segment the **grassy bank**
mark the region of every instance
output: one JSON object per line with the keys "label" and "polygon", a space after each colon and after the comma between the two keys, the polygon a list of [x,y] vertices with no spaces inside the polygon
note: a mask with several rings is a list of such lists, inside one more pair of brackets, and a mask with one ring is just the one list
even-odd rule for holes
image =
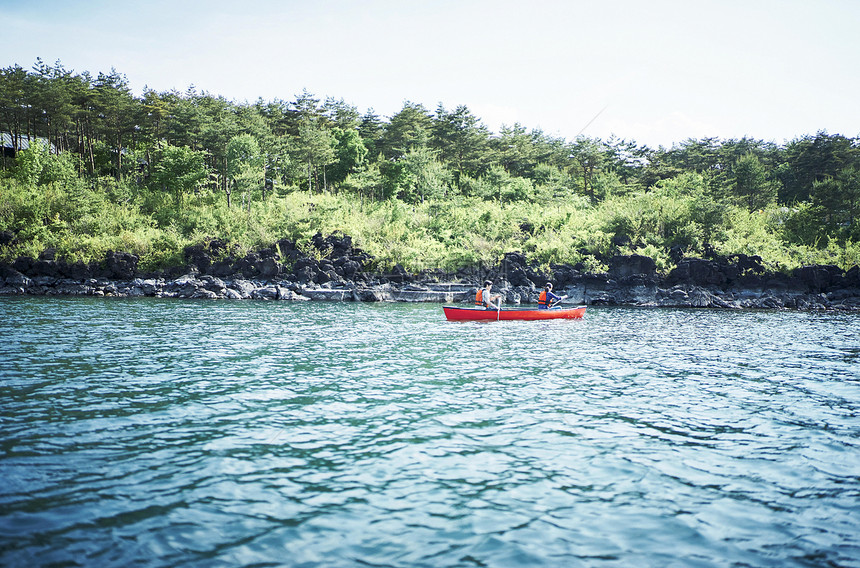
{"label": "grassy bank", "polygon": [[355,244],[376,257],[380,270],[398,263],[410,270],[435,269],[450,271],[468,265],[494,265],[505,252],[521,251],[535,264],[582,263],[587,270],[600,271],[612,255],[637,253],[654,258],[662,271],[672,268],[671,250],[697,256],[710,247],[720,254],[753,254],[761,256],[767,267],[785,271],[806,264],[835,264],[846,269],[860,262],[860,244],[831,242],[811,245],[788,244],[787,231],[796,231],[803,211],[776,207],[752,212],[735,205],[715,201],[704,194],[702,181],[691,177],[645,191],[609,198],[596,204],[581,196],[546,201],[540,205],[524,202],[505,203],[462,197],[411,204],[394,199],[374,203],[341,194],[282,191],[249,201],[234,197],[231,208],[222,193],[178,194],[122,184],[108,177],[90,183],[79,178],[38,186],[10,178],[0,179],[0,229],[15,240],[0,247],[0,259],[8,262],[22,255],[37,257],[45,248],[56,248],[59,257],[72,261],[100,261],[108,250],[128,251],[140,256],[140,267],[149,271],[182,263],[183,248],[215,237],[227,241],[237,253],[269,245],[285,237],[305,246],[315,232],[350,234]]}

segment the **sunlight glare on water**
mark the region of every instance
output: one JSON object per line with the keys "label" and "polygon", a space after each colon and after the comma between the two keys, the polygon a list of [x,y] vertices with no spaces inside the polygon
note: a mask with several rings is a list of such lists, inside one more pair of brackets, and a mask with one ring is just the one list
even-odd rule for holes
{"label": "sunlight glare on water", "polygon": [[0,298],[0,565],[301,566],[860,566],[860,315],[792,312],[590,308],[583,320],[524,322],[446,322],[439,305],[20,298]]}

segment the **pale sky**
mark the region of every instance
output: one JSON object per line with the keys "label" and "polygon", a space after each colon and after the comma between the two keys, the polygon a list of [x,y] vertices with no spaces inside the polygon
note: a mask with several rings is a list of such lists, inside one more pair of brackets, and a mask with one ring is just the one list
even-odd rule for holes
{"label": "pale sky", "polygon": [[145,85],[158,91],[186,90],[189,86],[236,101],[293,100],[305,89],[322,99],[329,96],[389,118],[407,101],[421,103],[432,112],[441,103],[450,110],[464,103],[492,131],[517,122],[572,141],[579,133],[606,139],[612,134],[654,147],[702,137],[737,138],[745,136],[779,143],[822,130],[851,137],[860,136],[860,0],[515,0],[301,0],[152,0],[133,2],[118,0],[0,0],[0,68],[18,64],[29,70],[38,57],[51,64],[58,60],[74,72],[109,72],[112,67],[126,75],[135,94],[140,95]]}

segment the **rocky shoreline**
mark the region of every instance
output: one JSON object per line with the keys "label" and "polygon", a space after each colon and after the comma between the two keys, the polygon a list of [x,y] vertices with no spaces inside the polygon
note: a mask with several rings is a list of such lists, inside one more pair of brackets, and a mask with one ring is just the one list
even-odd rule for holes
{"label": "rocky shoreline", "polygon": [[528,265],[523,255],[509,252],[498,266],[488,269],[465,269],[452,274],[434,270],[411,275],[400,266],[385,274],[376,269],[373,257],[353,246],[350,237],[317,235],[303,251],[286,238],[266,249],[238,255],[217,239],[185,250],[185,265],[158,273],[143,273],[137,269],[138,257],[125,252],[109,252],[102,263],[69,263],[56,259],[55,251],[47,250],[37,259],[21,257],[11,264],[0,264],[0,295],[84,296],[254,300],[472,303],[477,285],[487,278],[492,279],[508,305],[535,304],[542,285],[551,280],[557,293],[569,295],[569,304],[744,309],[784,309],[860,311],[860,266],[846,271],[834,266],[806,266],[787,274],[768,272],[756,256],[737,255],[725,258],[678,258],[676,267],[666,275],[658,274],[653,259],[641,256],[618,256],[608,260],[609,272],[596,274],[583,272],[581,266],[552,265],[547,272]]}

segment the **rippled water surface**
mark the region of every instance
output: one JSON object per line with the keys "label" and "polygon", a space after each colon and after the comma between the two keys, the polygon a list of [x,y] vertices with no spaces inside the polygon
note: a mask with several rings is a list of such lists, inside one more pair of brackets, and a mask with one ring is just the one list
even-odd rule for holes
{"label": "rippled water surface", "polygon": [[448,323],[439,305],[160,301],[154,300],[0,298],[0,566],[490,566],[860,566],[860,316],[843,314],[590,308],[583,321]]}

